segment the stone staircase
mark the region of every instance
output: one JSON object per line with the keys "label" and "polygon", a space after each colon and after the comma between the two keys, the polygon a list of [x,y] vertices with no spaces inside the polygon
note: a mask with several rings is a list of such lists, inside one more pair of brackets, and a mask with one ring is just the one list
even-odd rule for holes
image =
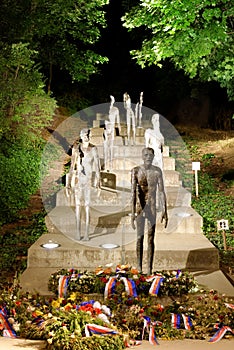
{"label": "stone staircase", "polygon": [[[57,192],[56,205],[48,214],[46,220],[49,233],[43,235],[29,248],[27,267],[21,278],[21,284],[24,290],[36,290],[43,294],[48,294],[47,283],[50,274],[61,268],[77,268],[81,270],[92,270],[98,265],[126,263],[136,266],[136,254],[135,249],[136,233],[132,228],[130,222],[130,171],[134,166],[142,163],[141,152],[144,145],[143,131],[145,127],[141,127],[136,138],[136,145],[127,147],[123,136],[116,136],[112,166],[110,173],[116,174],[116,188],[104,188],[100,190],[92,189],[92,203],[90,217],[90,241],[75,241],[75,221],[74,198],[66,196],[65,188]],[[160,222],[160,212],[158,216],[155,243],[156,247],[153,270],[166,270],[183,269],[192,271],[211,270],[217,270],[219,266],[218,250],[207,240],[202,231],[202,218],[191,206],[191,193],[182,186],[181,173],[175,169],[176,160],[170,156],[170,148],[165,145],[163,155],[165,192],[166,190],[169,221],[166,230]],[[98,118],[94,123],[91,142],[97,146],[101,162],[103,164],[102,128],[98,127]],[[55,249],[46,249],[41,246],[48,241],[57,242],[60,246]],[[144,255],[146,257],[147,239],[145,234]],[[146,258],[145,257],[142,269],[146,271]],[[104,248],[108,245],[113,248]]]}

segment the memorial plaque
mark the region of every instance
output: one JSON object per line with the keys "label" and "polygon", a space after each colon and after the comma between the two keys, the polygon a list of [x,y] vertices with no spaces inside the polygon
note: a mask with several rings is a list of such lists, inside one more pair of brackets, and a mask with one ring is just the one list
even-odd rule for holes
{"label": "memorial plaque", "polygon": [[116,189],[116,175],[114,173],[106,172],[101,172],[101,187],[107,187],[112,189]]}

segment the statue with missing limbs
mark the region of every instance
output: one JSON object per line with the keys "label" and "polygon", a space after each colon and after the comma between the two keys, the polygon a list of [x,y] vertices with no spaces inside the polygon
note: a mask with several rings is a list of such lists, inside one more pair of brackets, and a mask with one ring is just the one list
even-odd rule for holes
{"label": "statue with missing limbs", "polygon": [[153,126],[153,129],[147,129],[145,132],[145,145],[146,147],[150,147],[154,149],[154,156],[153,165],[155,165],[159,167],[163,172],[163,154],[164,138],[160,130],[159,114],[154,114],[152,117],[151,121]]}
{"label": "statue with missing limbs", "polygon": [[159,192],[162,208],[162,221],[165,220],[165,228],[168,222],[166,198],[164,189],[162,172],[160,168],[152,164],[154,157],[154,150],[150,147],[142,149],[142,154],[143,164],[135,167],[131,170],[131,195],[132,205],[131,222],[133,229],[137,229],[137,241],[136,245],[137,261],[137,267],[140,273],[142,270],[143,246],[145,226],[146,220],[148,225],[148,241],[147,264],[147,272],[149,276],[152,272],[154,253],[154,243],[156,224],[156,199],[157,191]]}
{"label": "statue with missing limbs", "polygon": [[93,184],[93,177],[92,175],[95,171],[95,180],[94,187],[100,187],[100,165],[97,147],[90,143],[90,129],[82,129],[80,133],[80,137],[81,141],[73,147],[70,171],[67,178],[67,183],[66,185],[68,189],[73,189],[75,198],[76,218],[76,234],[75,239],[80,240],[81,238],[81,208],[84,203],[85,209],[85,232],[83,240],[89,240],[89,232],[90,210],[91,188]]}

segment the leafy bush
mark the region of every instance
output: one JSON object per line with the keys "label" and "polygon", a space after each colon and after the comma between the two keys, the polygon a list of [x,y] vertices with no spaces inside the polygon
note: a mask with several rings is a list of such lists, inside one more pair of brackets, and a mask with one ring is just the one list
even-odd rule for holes
{"label": "leafy bush", "polygon": [[0,218],[0,224],[3,224],[15,218],[18,211],[26,206],[30,196],[39,188],[39,173],[41,154],[40,149],[30,148],[20,148],[13,144],[6,155],[0,152],[0,165],[1,169],[0,188],[0,205],[1,209]]}

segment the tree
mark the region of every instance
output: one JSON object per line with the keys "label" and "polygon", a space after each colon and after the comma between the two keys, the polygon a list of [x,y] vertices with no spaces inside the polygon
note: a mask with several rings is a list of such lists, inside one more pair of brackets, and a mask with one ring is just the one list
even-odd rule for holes
{"label": "tree", "polygon": [[29,49],[27,44],[18,43],[11,46],[7,46],[1,47],[0,54],[0,82],[1,86],[0,95],[0,166],[1,170],[0,185],[0,205],[1,209],[0,218],[0,225],[13,219],[18,210],[26,206],[30,195],[34,193],[39,188],[40,174],[40,167],[42,147],[42,138],[41,133],[45,127],[49,125],[53,117],[56,106],[56,101],[47,94],[44,89],[43,77],[35,63],[36,52]]}
{"label": "tree", "polygon": [[139,4],[132,7],[122,18],[124,26],[130,31],[140,27],[143,37],[140,49],[132,50],[131,53],[133,57],[141,67],[153,65],[162,66],[166,60],[171,60],[177,69],[181,69],[191,78],[197,78],[201,81],[215,81],[219,83],[221,87],[226,88],[230,100],[234,100],[234,24],[233,19],[234,13],[233,0],[183,0],[140,0]]}
{"label": "tree", "polygon": [[[6,44],[13,44],[21,42],[25,43],[29,43],[31,49],[35,50],[39,53],[38,60],[42,67],[43,73],[47,74],[47,87],[50,92],[53,73],[55,68],[57,71],[64,70],[69,73],[72,79],[76,81],[88,80],[89,76],[97,71],[98,65],[107,61],[107,58],[102,56],[94,51],[94,45],[100,37],[100,30],[106,26],[104,6],[108,4],[109,0],[30,0],[13,1],[15,6],[11,5],[9,0],[3,0],[3,4],[1,5],[0,16],[1,21],[0,26],[3,32],[2,39]],[[6,11],[4,16],[3,11]]]}

